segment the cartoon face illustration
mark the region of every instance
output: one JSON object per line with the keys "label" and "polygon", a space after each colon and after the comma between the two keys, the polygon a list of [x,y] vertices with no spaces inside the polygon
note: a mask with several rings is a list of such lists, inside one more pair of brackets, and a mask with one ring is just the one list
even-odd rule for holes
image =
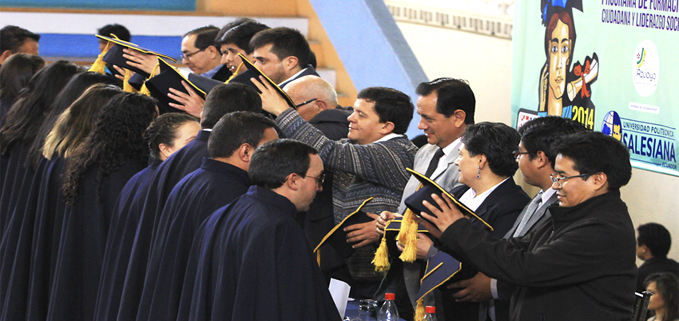
{"label": "cartoon face illustration", "polygon": [[565,24],[562,20],[557,20],[555,28],[551,33],[551,37],[549,45],[549,54],[548,58],[549,62],[549,86],[550,98],[561,99],[564,93],[566,85],[566,74],[570,65],[571,40],[569,36],[569,26]]}

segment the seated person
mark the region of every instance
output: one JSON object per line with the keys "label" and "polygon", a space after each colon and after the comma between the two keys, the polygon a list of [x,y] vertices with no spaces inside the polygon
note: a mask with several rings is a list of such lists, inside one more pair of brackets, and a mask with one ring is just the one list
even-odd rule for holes
{"label": "seated person", "polygon": [[451,200],[433,197],[441,210],[427,202],[422,202],[436,217],[424,213],[420,215],[434,223],[418,220],[445,245],[445,250],[454,257],[471,263],[488,276],[517,286],[511,298],[510,320],[626,320],[630,318],[634,304],[635,258],[634,230],[626,205],[620,198],[619,188],[629,182],[631,171],[628,149],[620,141],[599,132],[583,132],[564,137],[554,148],[557,155],[552,188],[556,189],[559,205],[550,207],[553,224],[547,224],[526,236],[504,240],[470,227],[472,223],[463,216]]}

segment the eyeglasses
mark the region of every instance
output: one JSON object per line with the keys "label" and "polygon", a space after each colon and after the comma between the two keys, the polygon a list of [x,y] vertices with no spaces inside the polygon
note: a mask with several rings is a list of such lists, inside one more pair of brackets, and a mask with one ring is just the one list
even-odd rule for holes
{"label": "eyeglasses", "polygon": [[316,182],[318,186],[322,186],[325,180],[325,173],[321,173],[320,175],[314,177],[314,176],[307,175],[306,177],[315,179]]}
{"label": "eyeglasses", "polygon": [[517,160],[519,159],[521,155],[527,154],[531,154],[528,152],[523,152],[516,150],[518,151],[513,151],[512,154]]}
{"label": "eyeglasses", "polygon": [[562,175],[558,173],[554,173],[549,175],[552,182],[558,184],[559,187],[562,187],[562,182],[564,181],[572,178],[583,177],[583,180],[587,180],[592,174],[583,174],[571,176],[560,176]]}
{"label": "eyeglasses", "polygon": [[302,103],[296,105],[295,108],[298,108],[302,106],[313,102],[319,99],[315,98],[312,98],[314,99],[311,99]]}
{"label": "eyeglasses", "polygon": [[182,54],[180,57],[183,59],[189,60],[192,56],[202,51],[203,51],[208,48],[203,48],[205,49],[200,49],[192,53],[186,54]]}

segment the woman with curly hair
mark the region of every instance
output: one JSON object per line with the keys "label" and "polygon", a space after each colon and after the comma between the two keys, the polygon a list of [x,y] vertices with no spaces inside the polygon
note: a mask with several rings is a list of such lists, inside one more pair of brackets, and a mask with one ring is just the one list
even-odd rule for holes
{"label": "woman with curly hair", "polygon": [[144,131],[158,114],[155,100],[140,94],[122,93],[113,97],[102,110],[91,133],[66,161],[63,177],[63,194],[66,207],[58,243],[58,250],[53,270],[47,318],[57,320],[93,320],[96,295],[110,219],[120,192],[129,179],[146,167],[148,160],[148,147],[143,138]]}
{"label": "woman with curly hair", "polygon": [[94,320],[112,320],[116,319],[121,298],[129,259],[142,208],[148,192],[150,184],[158,166],[163,161],[173,153],[195,139],[202,127],[194,117],[184,113],[166,113],[161,115],[147,128],[144,137],[147,142],[152,158],[148,167],[130,179],[121,192],[120,196],[112,215],[106,247],[98,292]]}
{"label": "woman with curly hair", "polygon": [[678,281],[676,276],[670,273],[664,272],[660,272],[649,275],[645,280],[646,290],[652,293],[648,306],[648,311],[652,311],[656,314],[647,321],[674,321],[679,320],[679,298]]}
{"label": "woman with curly hair", "polygon": [[24,167],[27,151],[33,142],[46,114],[48,113],[55,98],[71,78],[78,73],[83,72],[83,69],[70,62],[61,60],[53,63],[40,70],[32,77],[29,83],[9,110],[5,122],[0,129],[0,177],[2,181],[2,192],[0,196],[0,237],[2,235],[18,198],[20,187],[23,181],[31,181],[34,173]]}
{"label": "woman with curly hair", "polygon": [[33,181],[21,186],[28,187],[17,204],[7,227],[4,240],[0,244],[0,311],[4,311],[0,318],[15,320],[26,319],[27,293],[46,293],[42,285],[47,286],[46,282],[36,282],[35,288],[29,288],[29,279],[45,280],[43,267],[50,267],[52,237],[56,229],[56,236],[60,232],[63,209],[63,199],[59,197],[61,193],[61,176],[63,169],[64,158],[69,157],[90,132],[101,109],[112,97],[122,92],[121,88],[111,85],[95,85],[90,88],[59,117],[52,132],[48,135],[44,150],[46,158],[42,158],[36,170]]}

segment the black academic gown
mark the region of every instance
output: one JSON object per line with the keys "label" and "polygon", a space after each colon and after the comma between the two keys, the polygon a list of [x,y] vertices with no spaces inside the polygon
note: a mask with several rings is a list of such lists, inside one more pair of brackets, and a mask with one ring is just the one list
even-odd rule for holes
{"label": "black academic gown", "polygon": [[52,279],[63,219],[65,207],[62,190],[62,176],[65,160],[56,156],[52,161],[49,161],[41,179],[36,208],[33,233],[30,248],[31,259],[30,263],[27,302],[26,320],[45,320],[47,315],[49,293],[52,287]]}
{"label": "black academic gown", "polygon": [[[494,228],[490,233],[493,236],[501,239],[511,228],[524,207],[530,202],[531,198],[524,192],[520,186],[516,185],[512,177],[510,177],[496,188],[484,201],[474,213]],[[443,304],[445,316],[445,320],[456,320],[474,321],[478,320],[479,304],[468,302],[456,302],[452,297],[453,293],[458,289],[448,289],[444,286],[438,288],[442,291]],[[475,267],[471,266],[467,263],[467,267],[463,267],[459,280],[473,277],[477,273]],[[458,199],[470,188],[466,185],[462,185],[453,189],[451,193]],[[470,220],[474,226],[480,229],[488,229],[479,221],[473,218]]]}
{"label": "black academic gown", "polygon": [[52,166],[50,161],[43,158],[39,164],[31,182],[23,182],[22,191],[11,216],[0,244],[0,320],[17,320],[24,319],[26,315],[27,294],[29,285],[29,271],[31,256],[31,248],[33,237],[33,232],[41,183],[43,179],[49,179]]}
{"label": "black academic gown", "polygon": [[65,320],[93,320],[94,310],[101,269],[111,215],[121,191],[130,178],[143,169],[146,164],[137,161],[127,160],[124,165],[108,175],[101,182],[101,199],[98,199],[95,181],[99,168],[95,168],[86,175],[79,185],[75,204],[66,207],[59,241],[49,302],[47,319],[56,321]]}
{"label": "black academic gown", "polygon": [[155,240],[150,252],[142,298],[136,320],[176,320],[177,312],[188,258],[195,232],[204,220],[216,210],[226,205],[247,192],[251,184],[247,172],[233,165],[206,158],[200,168],[187,176],[175,186],[168,198],[166,205],[159,219],[158,228],[154,231]]}
{"label": "black academic gown", "polygon": [[297,209],[288,199],[272,191],[253,185],[247,193],[229,205],[218,210],[205,221],[197,233],[187,271],[178,320],[341,320],[315,261],[315,257],[299,226],[293,219]]}
{"label": "black academic gown", "polygon": [[116,320],[129,258],[137,227],[152,178],[162,161],[153,158],[148,167],[138,173],[130,179],[121,192],[112,216],[107,239],[97,297],[94,320]]}
{"label": "black academic gown", "polygon": [[[35,172],[31,169],[27,169],[24,165],[27,152],[30,147],[30,143],[20,143],[15,145],[8,154],[2,157],[0,168],[5,171],[2,177],[2,191],[0,194],[0,238],[4,235],[5,229],[9,223],[15,207],[19,200],[27,197],[26,193],[26,189],[30,187]],[[24,182],[26,186],[22,189]]]}
{"label": "black academic gown", "polygon": [[135,320],[141,298],[150,247],[153,241],[153,233],[157,218],[163,209],[169,194],[176,184],[187,175],[200,167],[204,157],[210,157],[206,147],[211,131],[201,131],[193,142],[188,144],[164,161],[158,168],[149,187],[148,195],[145,201],[135,235],[131,252],[129,262],[117,262],[118,265],[123,264],[127,266],[123,291],[118,316],[118,320]]}

